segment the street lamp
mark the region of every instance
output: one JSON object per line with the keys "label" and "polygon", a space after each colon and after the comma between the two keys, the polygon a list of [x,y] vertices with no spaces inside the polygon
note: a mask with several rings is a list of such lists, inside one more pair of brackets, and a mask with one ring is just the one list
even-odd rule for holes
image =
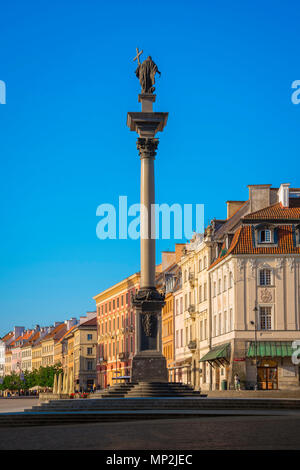
{"label": "street lamp", "polygon": [[259,389],[258,388],[257,373],[258,373],[257,362],[257,315],[258,309],[256,305],[255,304],[255,308],[253,309],[255,317],[255,321],[250,321],[251,324],[254,325],[255,333],[255,379],[255,390]]}

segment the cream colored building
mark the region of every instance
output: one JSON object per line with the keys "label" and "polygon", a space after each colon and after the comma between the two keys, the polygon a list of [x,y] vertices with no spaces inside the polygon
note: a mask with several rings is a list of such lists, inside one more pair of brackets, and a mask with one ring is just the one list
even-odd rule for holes
{"label": "cream colored building", "polygon": [[73,330],[74,344],[73,348],[74,356],[74,386],[76,390],[91,391],[96,383],[97,376],[96,373],[96,364],[97,342],[97,317],[96,312],[89,312],[85,318],[83,316],[80,320],[80,324]]}
{"label": "cream colored building", "polygon": [[32,356],[31,360],[32,364],[32,370],[38,370],[42,365],[42,346],[41,339],[39,338],[32,347]]}
{"label": "cream colored building", "polygon": [[174,294],[175,310],[175,359],[177,371],[177,381],[181,380],[190,384],[197,389],[206,387],[209,382],[205,365],[204,371],[200,368],[199,363],[200,357],[206,353],[209,349],[209,317],[210,313],[209,290],[209,280],[208,269],[210,262],[211,243],[208,235],[195,234],[191,242],[186,245],[185,251],[179,264],[181,268],[182,276],[182,288],[178,292]]}
{"label": "cream colored building", "polygon": [[233,387],[235,373],[239,376],[242,388],[275,389],[291,389],[299,387],[299,366],[292,362],[292,342],[300,339],[300,190],[291,188],[286,184],[274,189],[269,185],[249,185],[249,200],[242,203],[237,201],[238,209],[214,232],[212,254],[215,258],[209,269],[209,277],[211,289],[211,347],[209,352],[201,357],[201,363],[211,368],[212,389],[219,390],[226,379],[228,386]]}
{"label": "cream colored building", "polygon": [[56,354],[55,356],[56,351],[55,349],[57,344],[67,331],[77,322],[76,318],[73,318],[64,322],[56,322],[52,330],[42,338],[41,343],[41,366],[45,367],[54,365],[57,359]]}

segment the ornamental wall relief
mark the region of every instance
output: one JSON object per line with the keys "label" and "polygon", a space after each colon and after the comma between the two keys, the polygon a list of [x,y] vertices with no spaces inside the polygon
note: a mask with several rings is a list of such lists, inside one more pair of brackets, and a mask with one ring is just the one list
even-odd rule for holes
{"label": "ornamental wall relief", "polygon": [[287,258],[287,262],[291,273],[294,270],[295,266],[295,259],[293,258]]}
{"label": "ornamental wall relief", "polygon": [[264,303],[269,303],[273,301],[273,294],[272,290],[265,288],[260,290],[260,301]]}
{"label": "ornamental wall relief", "polygon": [[244,259],[238,259],[237,263],[240,274],[243,270],[245,262]]}

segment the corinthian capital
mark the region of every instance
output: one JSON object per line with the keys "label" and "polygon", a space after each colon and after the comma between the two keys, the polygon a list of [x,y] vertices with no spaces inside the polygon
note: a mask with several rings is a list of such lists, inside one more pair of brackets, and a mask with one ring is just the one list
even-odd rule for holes
{"label": "corinthian capital", "polygon": [[158,139],[152,138],[138,138],[137,141],[137,147],[141,159],[146,158],[154,159],[155,157],[158,144]]}

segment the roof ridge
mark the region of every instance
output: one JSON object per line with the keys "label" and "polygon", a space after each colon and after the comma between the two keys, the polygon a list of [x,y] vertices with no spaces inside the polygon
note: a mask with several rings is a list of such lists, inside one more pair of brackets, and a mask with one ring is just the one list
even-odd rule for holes
{"label": "roof ridge", "polygon": [[247,219],[247,217],[252,215],[257,214],[260,212],[273,207],[281,205],[280,204],[280,202],[277,202],[275,203],[260,209],[256,211],[251,212],[244,216],[245,219]]}

